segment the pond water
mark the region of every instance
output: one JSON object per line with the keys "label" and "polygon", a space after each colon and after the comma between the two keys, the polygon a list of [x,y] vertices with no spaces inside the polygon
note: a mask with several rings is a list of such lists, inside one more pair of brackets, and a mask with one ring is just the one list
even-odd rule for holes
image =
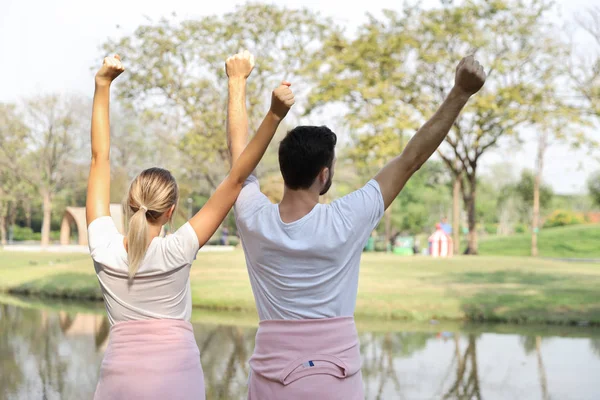
{"label": "pond water", "polygon": [[[443,325],[404,326],[392,325],[370,329],[368,321],[360,321],[359,326],[366,399],[575,399],[600,399],[600,331],[590,328],[543,328],[500,326],[467,326],[444,332]],[[38,308],[21,301],[0,305],[0,399],[92,399],[100,363],[108,341],[109,326],[102,309],[95,307],[87,308],[45,304]],[[252,352],[256,328],[252,323],[243,326],[230,324],[237,319],[225,314],[223,318],[209,318],[209,322],[194,322],[196,340],[200,350],[207,388],[207,399],[245,399],[248,365],[247,361]]]}

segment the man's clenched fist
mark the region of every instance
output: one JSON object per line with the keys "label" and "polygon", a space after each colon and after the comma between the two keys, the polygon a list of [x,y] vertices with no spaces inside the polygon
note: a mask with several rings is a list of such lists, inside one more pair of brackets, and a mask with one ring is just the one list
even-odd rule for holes
{"label": "man's clenched fist", "polygon": [[248,78],[254,67],[254,57],[249,51],[245,50],[226,59],[226,73],[229,78]]}
{"label": "man's clenched fist", "polygon": [[469,96],[474,94],[482,88],[486,79],[486,74],[483,67],[479,63],[473,56],[469,56],[462,59],[456,68],[455,83],[455,87],[456,87]]}

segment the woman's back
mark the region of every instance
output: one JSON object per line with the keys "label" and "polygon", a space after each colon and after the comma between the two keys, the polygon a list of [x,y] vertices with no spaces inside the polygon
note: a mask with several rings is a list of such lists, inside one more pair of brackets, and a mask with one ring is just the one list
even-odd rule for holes
{"label": "woman's back", "polygon": [[112,325],[118,322],[149,319],[174,319],[189,320],[191,316],[191,293],[189,279],[189,271],[199,249],[199,244],[197,236],[190,224],[186,223],[173,234],[163,238],[158,236],[152,240],[134,278],[130,280],[128,275],[129,267],[126,250],[123,242],[124,236],[119,233],[111,217],[106,216],[95,219],[88,227],[89,246],[95,269],[101,288],[109,320]]}

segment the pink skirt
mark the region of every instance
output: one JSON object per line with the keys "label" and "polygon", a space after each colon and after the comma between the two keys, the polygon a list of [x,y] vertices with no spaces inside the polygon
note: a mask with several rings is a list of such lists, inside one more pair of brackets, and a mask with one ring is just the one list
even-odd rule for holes
{"label": "pink skirt", "polygon": [[99,379],[94,398],[96,400],[145,399],[143,400],[165,399],[180,400],[205,399],[205,389],[203,373],[200,362],[200,355],[195,339],[192,326],[189,322],[181,320],[158,320],[151,320],[120,322],[111,327],[109,341],[101,366]]}
{"label": "pink skirt", "polygon": [[254,353],[250,360],[250,370],[248,400],[305,400],[309,399],[346,400],[364,400],[364,390],[360,371],[361,365],[359,342],[353,317],[334,318],[310,320],[277,320],[261,321],[257,332]]}

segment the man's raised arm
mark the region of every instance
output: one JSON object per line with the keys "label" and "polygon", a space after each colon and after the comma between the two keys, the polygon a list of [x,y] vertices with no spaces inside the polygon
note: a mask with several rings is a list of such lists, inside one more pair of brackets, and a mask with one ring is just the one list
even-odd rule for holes
{"label": "man's raised arm", "polygon": [[230,156],[230,165],[232,165],[239,157],[248,143],[248,122],[246,104],[246,81],[254,66],[254,57],[247,51],[231,56],[226,61],[226,70],[228,77],[227,133],[227,140]]}
{"label": "man's raised arm", "polygon": [[408,180],[430,157],[440,145],[448,133],[452,125],[471,96],[481,89],[486,79],[486,75],[483,68],[472,56],[468,56],[458,64],[455,76],[455,84],[446,99],[434,115],[417,132],[409,142],[403,152],[391,161],[374,177],[379,184],[382,192],[385,208],[389,206],[400,192]]}

